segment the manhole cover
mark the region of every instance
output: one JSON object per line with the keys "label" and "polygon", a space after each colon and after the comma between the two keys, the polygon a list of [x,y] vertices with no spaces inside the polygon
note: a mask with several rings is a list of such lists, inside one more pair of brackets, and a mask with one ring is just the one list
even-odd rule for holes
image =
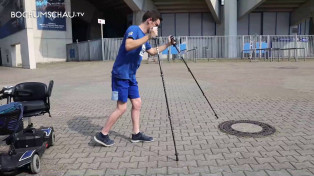
{"label": "manhole cover", "polygon": [[236,121],[232,120],[233,121],[227,121],[222,123],[218,126],[221,131],[226,133],[228,134],[235,135],[241,137],[262,137],[270,135],[274,133],[275,133],[276,129],[273,127],[267,124],[261,122],[248,120],[240,120]]}

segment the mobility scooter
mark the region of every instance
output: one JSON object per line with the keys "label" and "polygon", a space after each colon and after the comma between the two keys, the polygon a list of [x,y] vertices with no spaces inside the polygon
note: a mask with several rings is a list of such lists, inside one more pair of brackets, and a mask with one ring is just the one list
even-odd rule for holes
{"label": "mobility scooter", "polygon": [[[0,173],[11,173],[22,167],[30,169],[31,173],[35,174],[40,172],[40,158],[47,148],[54,145],[55,136],[53,127],[41,127],[37,129],[33,127],[33,124],[30,117],[42,115],[48,113],[50,117],[50,98],[54,82],[51,79],[48,88],[46,84],[38,82],[28,82],[17,84],[16,86],[4,87],[0,92],[0,100],[5,99],[7,100],[7,104],[0,106],[0,135],[6,135],[4,141],[9,147],[9,151],[4,153],[0,153]],[[25,129],[23,126],[23,120],[28,117],[28,125]]]}

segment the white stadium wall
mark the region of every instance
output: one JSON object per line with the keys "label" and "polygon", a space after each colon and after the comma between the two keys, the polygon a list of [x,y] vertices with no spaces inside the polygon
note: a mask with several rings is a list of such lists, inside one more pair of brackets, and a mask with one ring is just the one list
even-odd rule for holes
{"label": "white stadium wall", "polygon": [[[66,18],[64,31],[42,30],[38,29],[36,17],[29,17],[25,19],[25,29],[18,32],[12,34],[0,39],[1,56],[2,60],[2,65],[7,66],[16,67],[21,66],[24,68],[36,69],[36,63],[48,62],[65,61],[66,59],[66,44],[72,43],[72,26],[70,18]],[[25,12],[36,12],[36,1],[22,0],[24,7]],[[65,12],[71,12],[71,7],[70,0],[64,0]],[[10,10],[14,12],[14,9]]]}

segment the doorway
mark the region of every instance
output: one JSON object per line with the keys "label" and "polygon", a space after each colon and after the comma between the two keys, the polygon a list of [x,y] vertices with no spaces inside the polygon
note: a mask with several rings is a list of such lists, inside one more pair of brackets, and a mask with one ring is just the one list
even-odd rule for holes
{"label": "doorway", "polygon": [[12,55],[11,53],[12,59],[12,66],[15,67],[22,67],[22,60],[21,49],[21,45],[19,44],[14,44],[16,45],[11,45],[11,47]]}

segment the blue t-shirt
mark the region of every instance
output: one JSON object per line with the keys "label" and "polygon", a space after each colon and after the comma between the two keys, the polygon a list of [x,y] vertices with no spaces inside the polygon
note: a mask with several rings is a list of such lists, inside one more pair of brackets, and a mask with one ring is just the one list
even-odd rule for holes
{"label": "blue t-shirt", "polygon": [[136,72],[139,67],[142,60],[142,57],[145,51],[151,49],[151,45],[147,42],[140,47],[137,48],[130,51],[127,51],[125,47],[126,41],[126,39],[131,38],[135,40],[139,39],[145,36],[144,32],[138,27],[140,26],[132,25],[127,30],[125,34],[121,45],[116,59],[112,70],[112,75],[117,78],[124,79],[128,79],[130,80],[135,79]]}

